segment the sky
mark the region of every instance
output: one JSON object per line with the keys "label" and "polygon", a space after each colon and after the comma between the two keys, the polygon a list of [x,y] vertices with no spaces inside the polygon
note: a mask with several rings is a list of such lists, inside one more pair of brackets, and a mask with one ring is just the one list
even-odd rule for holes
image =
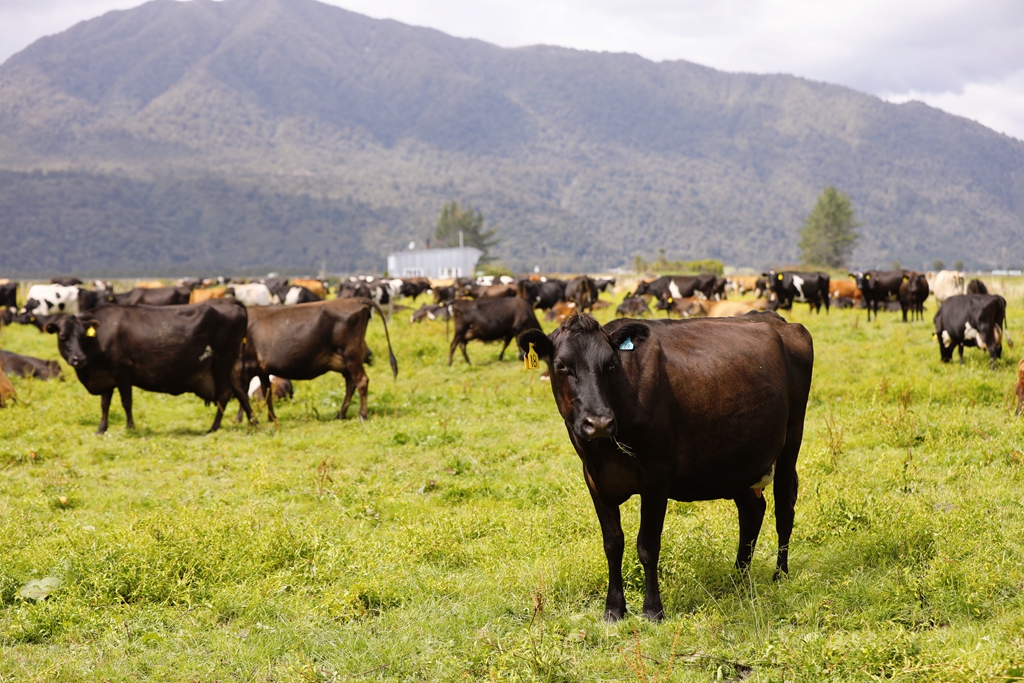
{"label": "sky", "polygon": [[[656,61],[683,59],[730,72],[783,73],[843,85],[896,102],[917,100],[981,123],[1000,132],[1024,141],[1024,0],[678,0],[326,0],[330,3],[370,16],[438,29],[454,36],[475,38],[506,47],[545,44],[597,51],[631,52]],[[114,9],[123,9],[142,4],[137,0],[0,0],[0,60],[4,60],[40,37],[65,30],[76,23]]]}

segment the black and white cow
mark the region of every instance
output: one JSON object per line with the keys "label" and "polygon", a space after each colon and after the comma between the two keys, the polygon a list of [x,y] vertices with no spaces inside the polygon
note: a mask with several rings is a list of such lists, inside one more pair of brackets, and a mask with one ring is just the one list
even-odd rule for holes
{"label": "black and white cow", "polygon": [[819,312],[822,305],[829,311],[830,302],[829,297],[830,278],[828,274],[820,272],[812,272],[780,271],[770,270],[766,275],[768,287],[778,300],[778,308],[785,310],[791,309],[793,302],[807,303],[815,312]]}
{"label": "black and white cow", "polygon": [[953,354],[953,347],[957,347],[961,364],[963,364],[963,347],[968,346],[975,346],[988,352],[990,356],[990,368],[994,368],[995,361],[1001,357],[1003,338],[1012,349],[1013,343],[1006,328],[1006,300],[1000,295],[973,295],[969,294],[953,296],[945,300],[934,317],[935,333],[939,344],[940,354],[942,362],[950,362]]}
{"label": "black and white cow", "polygon": [[79,287],[56,284],[48,284],[46,285],[34,285],[29,289],[26,302],[22,312],[38,315],[47,315],[59,313],[65,313],[74,315],[80,312],[78,297],[79,297]]}

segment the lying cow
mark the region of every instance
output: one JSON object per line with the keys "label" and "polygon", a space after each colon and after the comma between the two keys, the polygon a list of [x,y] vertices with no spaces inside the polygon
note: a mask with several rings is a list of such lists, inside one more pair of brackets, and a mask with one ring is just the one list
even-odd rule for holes
{"label": "lying cow", "polygon": [[741,316],[753,311],[763,311],[768,309],[770,303],[764,299],[728,301],[713,301],[694,298],[688,310],[688,317],[708,317],[713,318]]}
{"label": "lying cow", "polygon": [[63,358],[70,364],[89,393],[101,396],[101,419],[97,434],[103,434],[108,426],[108,415],[114,389],[118,390],[127,417],[127,429],[134,429],[132,409],[132,388],[175,395],[191,393],[218,406],[216,416],[209,432],[219,429],[227,401],[234,395],[252,421],[251,409],[235,368],[246,332],[246,310],[237,301],[222,299],[195,305],[153,307],[109,305],[78,316],[65,316],[47,325],[46,332],[58,334],[58,348]]}
{"label": "lying cow", "polygon": [[32,377],[44,380],[48,380],[52,378],[61,378],[61,367],[57,361],[47,361],[33,357],[20,355],[9,351],[0,350],[0,368],[9,376],[15,376],[28,378]]}
{"label": "lying cow", "polygon": [[504,344],[499,355],[499,361],[503,360],[503,355],[509,344],[518,334],[531,329],[541,330],[531,305],[523,299],[515,297],[511,298],[472,300],[457,300],[448,306],[454,322],[454,334],[451,341],[448,364],[451,367],[456,348],[460,348],[466,362],[470,363],[466,348],[467,341],[476,339],[486,342],[503,340]]}
{"label": "lying cow", "polygon": [[656,621],[664,616],[657,576],[662,532],[668,499],[683,501],[733,499],[739,512],[739,545],[735,566],[745,569],[750,563],[767,505],[761,493],[773,480],[779,545],[775,577],[788,573],[788,546],[792,532],[797,491],[796,461],[800,450],[813,364],[813,341],[803,325],[789,324],[773,313],[755,313],[738,318],[676,321],[615,320],[603,327],[589,315],[575,315],[548,337],[536,329],[520,334],[517,345],[525,353],[531,348],[548,364],[553,395],[573,445],[583,463],[584,475],[601,527],[610,577],[604,617],[611,622],[623,618],[626,611],[621,564],[625,541],[618,508],[635,493],[641,495],[638,554],[646,575],[643,616]]}
{"label": "lying cow", "polygon": [[[367,393],[369,380],[364,368],[368,356],[365,335],[371,312],[375,310],[384,318],[383,313],[375,303],[365,298],[340,298],[330,301],[275,307],[256,307],[249,310],[248,334],[243,357],[246,376],[259,376],[266,395],[269,420],[277,420],[273,405],[270,376],[274,375],[293,380],[310,380],[332,371],[342,374],[346,383],[346,392],[337,417],[343,420],[357,388],[360,396],[359,418],[367,419]],[[393,354],[386,321],[382,320],[388,345],[389,359],[393,375],[397,377],[397,362]]]}
{"label": "lying cow", "polygon": [[990,368],[994,368],[996,360],[1001,357],[1003,336],[1012,349],[1013,343],[1006,329],[1006,300],[1000,295],[968,295],[956,295],[947,299],[939,309],[934,318],[935,332],[939,345],[941,362],[951,362],[954,347],[958,348],[960,364],[963,364],[963,350],[965,346],[975,346],[988,352],[990,356]]}

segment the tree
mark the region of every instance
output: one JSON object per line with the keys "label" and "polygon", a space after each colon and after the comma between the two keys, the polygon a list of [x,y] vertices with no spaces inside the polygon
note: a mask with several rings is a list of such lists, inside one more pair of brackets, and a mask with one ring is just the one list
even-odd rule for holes
{"label": "tree", "polygon": [[474,247],[481,250],[483,254],[480,259],[480,263],[486,263],[495,259],[489,253],[489,249],[498,244],[500,240],[495,237],[496,229],[483,230],[484,220],[481,212],[470,207],[462,207],[455,201],[451,201],[444,204],[434,234],[434,241],[437,247],[460,247],[460,231],[463,245]]}
{"label": "tree", "polygon": [[818,198],[816,204],[804,222],[799,245],[804,263],[824,267],[838,268],[844,265],[851,254],[859,236],[853,229],[859,226],[855,221],[850,197],[840,192],[834,186],[825,186]]}

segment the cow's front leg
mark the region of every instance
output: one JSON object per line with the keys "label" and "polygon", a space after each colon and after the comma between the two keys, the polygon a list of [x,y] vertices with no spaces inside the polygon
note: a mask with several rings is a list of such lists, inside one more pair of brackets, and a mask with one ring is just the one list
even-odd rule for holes
{"label": "cow's front leg", "polygon": [[118,389],[121,402],[126,415],[126,428],[134,431],[135,427],[132,411],[132,384],[122,385],[118,384]]}
{"label": "cow's front leg", "polygon": [[608,568],[609,580],[604,619],[610,622],[621,620],[625,616],[626,608],[622,575],[622,560],[624,549],[624,535],[622,530],[619,506],[605,504],[596,488],[596,484],[585,470],[585,475],[602,531],[603,542]]}
{"label": "cow's front leg", "polygon": [[108,427],[108,422],[109,410],[114,390],[113,388],[101,393],[101,420],[96,433],[98,435],[103,435],[106,431]]}
{"label": "cow's front leg", "polygon": [[641,519],[637,542],[638,555],[645,572],[645,595],[643,609],[643,614],[648,620],[657,621],[664,617],[658,579],[658,567],[662,533],[667,504],[667,497],[659,494],[650,494],[641,497]]}

